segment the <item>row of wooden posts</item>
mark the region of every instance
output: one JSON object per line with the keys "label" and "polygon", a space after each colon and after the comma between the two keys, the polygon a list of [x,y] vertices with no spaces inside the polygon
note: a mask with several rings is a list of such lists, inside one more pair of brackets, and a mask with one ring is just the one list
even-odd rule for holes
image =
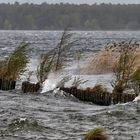
{"label": "row of wooden posts", "polygon": [[28,82],[29,81],[26,81],[22,83],[22,89],[23,93],[25,93],[32,92],[30,93],[38,92],[40,89],[41,88],[40,83],[36,83],[36,84]]}
{"label": "row of wooden posts", "polygon": [[[38,92],[40,88],[40,84],[39,83],[33,84],[35,83],[31,83],[27,81],[25,82],[23,82],[22,85],[22,91],[25,93],[30,92],[34,92],[32,93],[37,92]],[[16,86],[16,81],[9,80],[2,78],[4,79],[0,79],[0,90],[14,90]]]}
{"label": "row of wooden posts", "polygon": [[[71,94],[77,98],[82,101],[91,102],[98,105],[108,106],[112,104],[124,103],[133,101],[135,99],[135,95],[133,94],[120,93],[114,94],[110,93],[106,91],[102,92],[93,92],[93,90],[88,89],[84,90],[78,89],[75,87],[68,88],[62,87],[59,89],[69,94]],[[41,87],[39,83],[34,84],[29,82],[23,82],[22,85],[22,89],[23,93],[31,92],[32,93],[37,92],[41,89],[39,88]],[[16,81],[9,81],[4,79],[0,79],[0,90],[11,90],[15,89],[16,83]]]}
{"label": "row of wooden posts", "polygon": [[135,94],[118,93],[114,94],[110,93],[105,91],[106,92],[92,92],[92,90],[87,90],[89,89],[84,90],[78,89],[74,87],[68,88],[64,88],[64,87],[60,89],[67,93],[71,94],[80,100],[83,101],[91,102],[98,105],[108,106],[112,104],[124,103],[131,102],[135,99]]}

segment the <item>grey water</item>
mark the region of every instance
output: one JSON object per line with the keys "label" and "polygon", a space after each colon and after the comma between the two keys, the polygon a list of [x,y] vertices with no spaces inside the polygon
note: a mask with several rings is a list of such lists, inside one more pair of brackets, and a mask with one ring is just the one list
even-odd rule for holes
{"label": "grey water", "polygon": [[[52,92],[44,94],[23,94],[20,88],[12,91],[0,91],[0,139],[3,140],[82,140],[86,132],[94,128],[99,127],[104,128],[112,140],[140,140],[140,103],[136,102],[130,102],[132,103],[113,105],[108,107],[102,106],[98,106],[91,103],[82,102],[69,95],[65,95],[60,91],[56,92]],[[33,60],[38,59],[41,54],[47,51],[53,47],[57,44],[59,40],[61,35],[61,31],[0,31],[0,58],[2,59],[12,52],[15,47],[19,45],[21,41],[25,41],[30,43],[32,48],[30,55],[30,59]],[[115,41],[128,41],[132,39],[136,41],[140,41],[140,31],[135,32],[131,31],[92,31],[88,32],[84,31],[75,31],[74,38],[78,39],[79,43],[71,50],[71,54],[73,54],[78,50],[82,48],[85,52],[81,55],[83,60],[93,53],[97,52],[107,43]],[[31,64],[35,69],[36,63]]]}

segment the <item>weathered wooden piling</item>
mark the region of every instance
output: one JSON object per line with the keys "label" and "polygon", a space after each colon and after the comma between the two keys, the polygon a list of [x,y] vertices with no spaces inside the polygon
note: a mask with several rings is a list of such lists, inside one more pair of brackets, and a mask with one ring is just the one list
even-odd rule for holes
{"label": "weathered wooden piling", "polygon": [[59,89],[67,93],[71,94],[77,98],[82,101],[90,102],[94,102],[92,103],[99,105],[108,106],[112,104],[113,102],[113,104],[124,103],[133,101],[135,99],[135,95],[133,94],[120,93],[114,94],[110,93],[106,91],[99,91],[98,93],[98,90],[88,88],[85,90],[75,88],[77,87],[65,88],[64,87]]}
{"label": "weathered wooden piling", "polygon": [[26,81],[22,83],[22,89],[23,93],[25,93],[32,92],[30,93],[38,92],[40,88],[40,83],[36,83],[36,84],[28,82],[29,81]]}
{"label": "weathered wooden piling", "polygon": [[1,91],[2,83],[2,79],[0,79],[0,89]]}
{"label": "weathered wooden piling", "polygon": [[70,88],[60,88],[60,90],[62,90],[67,93],[71,94],[77,98],[82,101],[92,102],[99,105],[103,105],[107,106],[111,104],[111,94],[108,92],[99,93],[95,93],[91,90],[87,89],[88,90],[83,90],[75,88],[76,87],[72,87]]}
{"label": "weathered wooden piling", "polygon": [[112,94],[113,105],[114,104],[123,103],[132,102],[135,98],[136,97],[135,94],[119,93],[114,93],[116,94]]}
{"label": "weathered wooden piling", "polygon": [[11,90],[15,89],[16,83],[16,81],[8,80],[4,79],[0,79],[0,90]]}

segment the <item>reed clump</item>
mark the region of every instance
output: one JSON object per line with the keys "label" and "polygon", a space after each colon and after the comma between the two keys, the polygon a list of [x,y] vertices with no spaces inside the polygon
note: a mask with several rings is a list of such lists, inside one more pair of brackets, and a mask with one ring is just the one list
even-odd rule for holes
{"label": "reed clump", "polygon": [[112,72],[112,70],[116,62],[117,61],[119,60],[121,53],[122,55],[123,50],[127,49],[127,51],[128,51],[135,56],[137,56],[137,58],[135,60],[134,70],[133,73],[140,65],[140,43],[130,40],[131,41],[121,42],[108,43],[100,52],[95,55],[90,57],[87,64],[85,69],[84,69],[83,73],[94,74],[108,73]]}
{"label": "reed clump", "polygon": [[85,140],[109,140],[109,139],[106,133],[105,134],[105,130],[102,128],[96,128],[92,130],[87,133],[84,139]]}
{"label": "reed clump", "polygon": [[[33,84],[28,81],[23,82],[22,87],[24,93],[29,92],[36,92],[38,88],[38,91],[40,86],[40,89],[42,85],[48,77],[48,76],[50,73],[51,72],[56,72],[61,71],[67,61],[67,57],[70,55],[68,53],[72,46],[74,46],[76,44],[77,40],[75,40],[73,41],[72,37],[73,33],[69,32],[66,28],[63,32],[61,38],[60,36],[60,40],[56,46],[52,49],[48,51],[48,52],[41,55],[39,65],[38,65],[36,74],[38,82],[35,84]],[[64,81],[61,81],[61,85],[64,82],[65,82],[66,79],[63,79]]]}
{"label": "reed clump", "polygon": [[55,53],[52,54],[53,51],[52,50],[50,51],[45,54],[41,55],[40,63],[39,64],[37,68],[37,78],[39,83],[41,84],[47,79],[49,74],[52,69],[53,61],[54,61]]}
{"label": "reed clump", "polygon": [[7,56],[9,57],[4,60],[0,61],[0,78],[3,79],[16,81],[20,76],[21,75],[26,71],[26,66],[29,61],[27,54],[28,54],[29,48],[29,44],[27,43],[22,42],[14,51],[11,55]]}
{"label": "reed clump", "polygon": [[138,68],[131,76],[131,86],[134,91],[137,97],[140,93],[140,67],[138,67]]}
{"label": "reed clump", "polygon": [[[113,67],[112,70],[115,77],[115,79],[113,82],[112,80],[113,94],[118,94],[123,93],[123,92],[127,86],[128,88],[130,83],[129,81],[131,80],[131,76],[132,76],[135,70],[135,67],[137,63],[139,56],[136,52],[131,50],[129,47],[130,46],[124,45],[120,50],[120,54]],[[131,45],[131,43],[128,44]]]}
{"label": "reed clump", "polygon": [[62,34],[60,38],[60,40],[56,46],[57,47],[55,47],[51,50],[46,53],[47,54],[42,54],[41,57],[39,65],[37,71],[37,77],[39,82],[42,83],[47,79],[49,74],[51,71],[56,72],[60,70],[62,70],[62,69],[65,65],[68,60],[69,59],[67,59],[69,55],[69,51],[71,48],[71,47],[75,46],[78,40],[74,40],[72,39],[73,33],[72,33],[66,29],[65,29]]}
{"label": "reed clump", "polygon": [[28,56],[27,55],[29,51],[29,44],[27,43],[22,42],[14,51],[13,53],[8,56],[9,57],[5,59],[0,61],[0,90],[11,90],[15,89],[16,84],[16,80],[20,78],[20,77],[26,70],[27,63],[29,62]]}

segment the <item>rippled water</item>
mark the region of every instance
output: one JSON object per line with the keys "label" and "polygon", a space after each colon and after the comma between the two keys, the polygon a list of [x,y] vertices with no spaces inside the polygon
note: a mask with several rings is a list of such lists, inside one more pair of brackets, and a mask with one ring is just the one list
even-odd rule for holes
{"label": "rippled water", "polygon": [[[86,103],[79,101],[72,96],[66,95],[61,92],[60,91],[42,94],[23,94],[20,89],[12,91],[0,91],[0,139],[3,140],[81,140],[84,136],[87,131],[96,127],[101,127],[105,128],[111,139],[116,140],[140,140],[140,103],[132,102],[132,103],[113,105],[108,107],[100,106],[95,105],[91,103]],[[34,49],[31,54],[32,63],[30,68],[33,69],[36,67],[36,63],[34,62],[44,50],[47,50],[56,45],[60,35],[60,32],[44,31],[0,31],[1,34],[0,39],[0,57],[2,58],[12,51],[22,40],[29,41]],[[127,40],[133,38],[136,40],[140,40],[140,32],[81,32],[77,31],[75,37],[79,39],[79,44],[71,51],[73,52],[81,47],[85,49],[85,53],[83,54],[83,58],[87,57],[91,52],[95,52],[101,49],[105,43],[116,40],[118,41],[123,40]]]}

